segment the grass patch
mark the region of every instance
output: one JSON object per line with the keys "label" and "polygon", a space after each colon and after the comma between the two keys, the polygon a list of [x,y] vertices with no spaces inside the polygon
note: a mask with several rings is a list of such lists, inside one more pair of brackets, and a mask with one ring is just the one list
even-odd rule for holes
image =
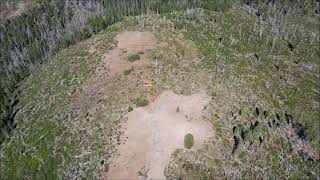
{"label": "grass patch", "polygon": [[144,107],[148,105],[149,103],[150,102],[146,99],[145,98],[141,99],[139,99],[141,98],[137,99],[136,106],[139,107]]}
{"label": "grass patch", "polygon": [[150,57],[154,60],[159,60],[163,58],[163,53],[159,50],[152,50],[150,53]]}
{"label": "grass patch", "polygon": [[194,139],[192,134],[190,133],[189,133],[185,135],[184,140],[184,147],[187,149],[191,149],[193,147]]}
{"label": "grass patch", "polygon": [[132,54],[128,55],[128,61],[133,62],[140,60],[140,55],[137,53]]}

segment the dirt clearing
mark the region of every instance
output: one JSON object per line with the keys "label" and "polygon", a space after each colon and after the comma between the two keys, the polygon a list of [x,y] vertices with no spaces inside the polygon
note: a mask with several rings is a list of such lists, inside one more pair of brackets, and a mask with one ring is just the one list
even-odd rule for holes
{"label": "dirt clearing", "polygon": [[191,150],[199,149],[206,139],[213,136],[212,124],[201,119],[202,111],[204,107],[210,99],[204,91],[188,96],[180,96],[170,91],[165,91],[153,103],[146,107],[135,109],[127,115],[127,121],[122,125],[124,132],[121,138],[122,144],[118,146],[118,155],[112,158],[110,167],[107,178],[110,179],[140,179],[144,176],[150,179],[165,179],[164,172],[165,166],[169,163],[171,154],[178,148],[184,148],[184,136],[188,133],[192,133],[194,137],[194,145]]}
{"label": "dirt clearing", "polygon": [[[102,106],[103,102],[102,99],[107,99],[113,90],[115,89],[110,82],[115,75],[121,75],[124,71],[132,68],[136,69],[141,68],[150,63],[150,61],[145,53],[147,50],[155,48],[157,40],[153,33],[149,32],[131,31],[126,31],[120,33],[116,36],[117,46],[113,49],[107,52],[103,56],[103,61],[97,66],[96,70],[95,75],[86,82],[82,88],[82,93],[74,98],[75,106],[79,106],[83,109],[88,109],[89,106],[93,106],[97,107]],[[140,60],[133,62],[128,61],[128,55],[132,53],[140,53]],[[95,53],[96,49],[93,45],[87,50],[91,53]]]}
{"label": "dirt clearing", "polygon": [[[117,47],[107,54],[105,56],[106,61],[107,59],[107,64],[109,68],[109,75],[113,76],[131,68],[138,68],[142,67],[150,62],[148,58],[147,58],[145,54],[147,50],[155,48],[157,42],[155,37],[153,33],[149,32],[129,31],[127,32],[123,32],[117,35],[116,39],[118,42]],[[131,54],[140,54],[140,60],[133,62],[128,62],[128,57]]]}

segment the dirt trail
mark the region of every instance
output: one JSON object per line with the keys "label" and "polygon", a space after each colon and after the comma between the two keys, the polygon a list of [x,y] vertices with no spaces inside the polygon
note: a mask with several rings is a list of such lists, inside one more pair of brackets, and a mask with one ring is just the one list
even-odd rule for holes
{"label": "dirt trail", "polygon": [[202,109],[208,102],[209,98],[207,94],[203,91],[199,93],[188,96],[181,96],[177,95],[171,91],[165,91],[157,98],[153,104],[143,108],[138,108],[127,114],[128,119],[126,123],[122,125],[125,131],[121,139],[123,143],[118,148],[119,155],[114,157],[111,161],[110,169],[107,178],[110,179],[143,179],[143,177],[138,175],[139,171],[150,179],[165,179],[164,172],[165,166],[169,163],[171,154],[178,148],[184,148],[184,136],[188,133],[192,133],[194,137],[194,143],[193,150],[199,149],[206,139],[213,135],[212,124],[201,119]]}

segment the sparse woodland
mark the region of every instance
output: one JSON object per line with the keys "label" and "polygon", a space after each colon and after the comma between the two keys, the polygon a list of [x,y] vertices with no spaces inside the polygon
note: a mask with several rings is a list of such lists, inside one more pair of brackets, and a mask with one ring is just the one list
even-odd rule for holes
{"label": "sparse woodland", "polygon": [[[14,6],[18,1],[2,0],[0,4],[1,15],[0,24],[0,160],[0,179],[21,178],[101,178],[103,173],[108,170],[107,162],[121,133],[117,131],[119,121],[136,106],[130,95],[140,94],[143,90],[136,88],[145,72],[154,80],[154,94],[169,87],[182,94],[189,94],[201,83],[206,85],[212,100],[206,108],[205,118],[209,119],[215,128],[216,137],[205,149],[198,152],[183,152],[178,150],[173,155],[173,159],[164,172],[168,179],[184,179],[189,178],[210,179],[220,177],[231,179],[317,179],[320,172],[319,156],[320,150],[320,105],[320,63],[319,0],[139,0],[34,0],[20,16],[6,17],[8,6]],[[114,88],[107,100],[100,99],[103,105],[87,112],[80,112],[82,107],[73,104],[72,95],[83,91],[77,87],[91,76],[95,66],[88,66],[90,60],[99,65],[104,52],[115,47],[114,37],[116,33],[127,28],[137,30],[153,31],[160,37],[166,38],[175,48],[153,51],[150,56],[156,61],[156,65],[143,72],[137,71],[133,68],[125,71],[122,76],[110,81]],[[91,54],[88,50],[94,43],[98,52]],[[143,94],[143,105],[149,105]],[[109,139],[104,143],[100,139]],[[131,57],[138,61],[140,58]]]}

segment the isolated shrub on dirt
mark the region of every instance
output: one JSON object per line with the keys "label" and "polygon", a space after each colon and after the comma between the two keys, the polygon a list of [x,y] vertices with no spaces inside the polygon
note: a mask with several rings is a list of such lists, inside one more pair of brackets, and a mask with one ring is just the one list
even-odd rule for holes
{"label": "isolated shrub on dirt", "polygon": [[136,53],[132,54],[131,53],[128,57],[128,61],[133,62],[139,60],[140,60],[140,55]]}
{"label": "isolated shrub on dirt", "polygon": [[139,99],[141,98],[137,99],[136,106],[139,107],[144,107],[148,105],[149,103],[150,102],[146,99],[145,98],[141,99]]}
{"label": "isolated shrub on dirt", "polygon": [[128,112],[129,112],[133,111],[133,107],[129,106],[128,108]]}
{"label": "isolated shrub on dirt", "polygon": [[184,140],[184,147],[188,149],[191,149],[192,148],[194,139],[192,134],[190,133],[189,133],[185,135]]}

